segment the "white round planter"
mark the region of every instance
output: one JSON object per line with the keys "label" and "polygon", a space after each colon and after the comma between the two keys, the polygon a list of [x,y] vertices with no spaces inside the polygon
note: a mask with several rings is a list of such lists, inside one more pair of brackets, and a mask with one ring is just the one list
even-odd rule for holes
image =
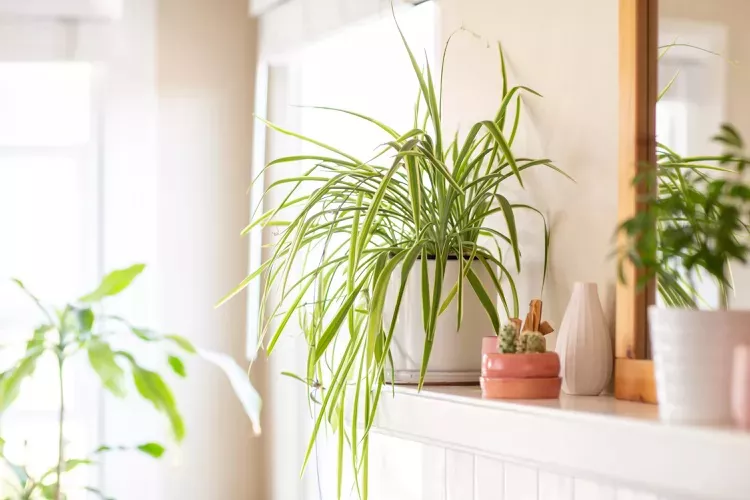
{"label": "white round planter", "polygon": [[[425,384],[449,384],[476,383],[480,377],[482,338],[495,334],[491,321],[468,281],[464,279],[463,288],[463,316],[460,330],[456,332],[457,320],[457,297],[438,318],[436,330],[425,379]],[[425,342],[425,330],[422,318],[421,263],[418,259],[410,272],[396,323],[391,349],[394,367],[394,384],[418,384]],[[384,322],[386,329],[390,325],[401,277],[395,273],[388,288],[384,313]],[[451,260],[447,263],[442,290],[443,301],[447,296],[460,275],[458,260]],[[476,260],[471,266],[495,305],[497,300],[497,295],[491,278],[485,267]],[[434,286],[435,260],[429,260],[428,269],[431,287]],[[389,382],[392,374],[387,369],[387,375]]]}
{"label": "white round planter", "polygon": [[669,309],[650,306],[649,311],[650,333],[660,417],[665,421],[677,423],[722,425],[731,423],[731,386],[733,350],[739,344],[750,344],[750,311],[705,311]]}

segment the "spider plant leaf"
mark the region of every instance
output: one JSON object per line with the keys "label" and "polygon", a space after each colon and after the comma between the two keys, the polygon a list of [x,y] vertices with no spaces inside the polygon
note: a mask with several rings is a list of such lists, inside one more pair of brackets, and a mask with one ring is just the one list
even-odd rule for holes
{"label": "spider plant leaf", "polygon": [[508,82],[506,64],[504,51],[500,42],[497,43],[500,60],[500,64],[502,83],[502,95],[503,100],[507,96],[508,92]]}
{"label": "spider plant leaf", "polygon": [[502,133],[495,122],[494,122],[488,120],[481,122],[482,124],[494,138],[496,144],[504,154],[506,160],[510,166],[517,178],[521,187],[523,187],[523,183],[518,166],[514,158],[507,142],[503,136]]}
{"label": "spider plant leaf", "polygon": [[349,310],[353,304],[366,281],[361,280],[351,293],[347,297],[328,326],[322,334],[315,349],[313,362],[317,363],[339,330],[347,316]]}
{"label": "spider plant leaf", "polygon": [[511,242],[511,247],[514,255],[516,266],[516,270],[520,273],[520,251],[513,207],[505,196],[498,194],[494,196],[502,209],[502,212],[504,216],[508,230],[508,235]]}
{"label": "spider plant leaf", "polygon": [[522,101],[520,95],[516,97],[516,102],[514,120],[510,136],[508,142],[509,146],[512,146],[513,142],[514,142],[520,120],[521,111],[522,107]]}
{"label": "spider plant leaf", "polygon": [[425,53],[425,62],[427,74],[427,78],[429,107],[431,108],[432,122],[435,135],[435,149],[438,160],[443,160],[441,118],[440,113],[440,109],[437,102],[432,75],[429,62]]}
{"label": "spider plant leaf", "polygon": [[657,102],[659,102],[667,93],[671,88],[675,82],[680,73],[680,70],[677,70],[668,83],[659,93],[657,97]]}
{"label": "spider plant leaf", "polygon": [[490,298],[481,281],[473,270],[474,269],[469,268],[467,274],[467,278],[475,294],[484,308],[493,326],[495,333],[499,334],[500,323],[496,308],[493,302]]}
{"label": "spider plant leaf", "polygon": [[399,134],[394,129],[375,119],[359,113],[335,107],[321,106],[299,106],[305,108],[332,111],[342,113],[356,117],[375,125],[394,138],[398,138]]}
{"label": "spider plant leaf", "polygon": [[543,291],[546,280],[548,269],[549,248],[550,242],[550,233],[546,218],[542,212],[532,206],[525,204],[512,204],[513,209],[520,208],[532,211],[539,215],[544,225],[544,251],[543,272],[543,276],[540,294],[540,297]]}
{"label": "spider plant leaf", "polygon": [[437,323],[438,312],[441,299],[447,256],[442,249],[438,249],[435,256],[434,265],[434,273],[433,294],[430,305],[429,326],[425,331],[425,338],[418,385],[418,390],[421,390],[424,382],[434,340]]}
{"label": "spider plant leaf", "polygon": [[485,268],[491,278],[492,281],[503,305],[505,312],[507,318],[512,318],[510,312],[505,294],[500,282],[491,266],[487,261],[488,260],[481,255],[477,257],[482,264]]}
{"label": "spider plant leaf", "polygon": [[266,348],[268,354],[270,355],[273,351],[275,346],[286,326],[310,287],[315,281],[316,276],[311,277],[300,290],[298,294],[284,315],[275,332],[268,344]]}
{"label": "spider plant leaf", "polygon": [[520,99],[520,92],[523,90],[539,97],[543,97],[539,93],[528,87],[522,86],[515,86],[504,96],[495,118],[494,121],[498,126],[500,130],[504,130],[505,126],[505,120],[508,107],[516,94],[519,94],[517,97]]}
{"label": "spider plant leaf", "polygon": [[293,137],[312,144],[337,154],[349,160],[358,165],[363,165],[363,163],[355,157],[324,143],[289,130],[283,128],[271,122],[256,116],[256,118],[270,128],[278,132],[288,136]]}
{"label": "spider plant leaf", "polygon": [[392,273],[401,261],[407,256],[408,250],[403,250],[388,260],[383,268],[378,275],[374,276],[375,283],[367,326],[367,355],[368,361],[373,356],[375,339],[377,334],[381,331],[383,319],[383,312],[387,290],[390,282]]}

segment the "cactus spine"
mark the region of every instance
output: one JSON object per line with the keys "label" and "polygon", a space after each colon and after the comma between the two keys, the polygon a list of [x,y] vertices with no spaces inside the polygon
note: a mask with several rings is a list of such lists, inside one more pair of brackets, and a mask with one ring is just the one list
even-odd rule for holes
{"label": "cactus spine", "polygon": [[516,353],[518,332],[517,328],[512,322],[503,326],[498,341],[498,349],[500,353],[509,354]]}
{"label": "cactus spine", "polygon": [[544,336],[539,332],[533,332],[527,331],[519,336],[516,345],[516,353],[542,353],[546,352],[546,342]]}

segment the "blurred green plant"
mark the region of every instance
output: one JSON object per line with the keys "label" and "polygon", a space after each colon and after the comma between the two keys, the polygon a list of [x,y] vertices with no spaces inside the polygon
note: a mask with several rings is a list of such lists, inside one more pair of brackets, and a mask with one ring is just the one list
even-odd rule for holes
{"label": "blurred green plant", "polygon": [[[131,447],[102,445],[86,457],[68,457],[65,448],[66,399],[64,377],[66,364],[76,357],[85,356],[104,389],[118,398],[124,398],[128,393],[128,378],[132,381],[138,395],[167,418],[173,439],[179,443],[185,438],[186,429],[174,395],[163,374],[145,367],[138,362],[138,353],[158,347],[159,353],[165,356],[167,370],[182,378],[187,376],[184,357],[196,355],[215,364],[224,371],[257,432],[260,407],[260,398],[250,383],[246,373],[228,356],[198,349],[186,338],[171,334],[163,335],[149,329],[135,326],[122,317],[105,314],[99,310],[103,301],[124,291],[145,268],[142,263],[108,274],[94,291],[59,309],[53,309],[45,305],[18,280],[13,280],[38,308],[44,320],[25,344],[25,351],[10,367],[0,373],[0,418],[20,396],[25,381],[33,375],[39,361],[45,356],[55,356],[58,368],[59,411],[57,441],[57,463],[34,478],[24,464],[15,462],[4,453],[5,440],[0,439],[0,461],[11,471],[15,481],[9,485],[15,493],[5,500],[65,499],[66,495],[65,475],[75,469],[95,464],[100,455],[107,452],[134,450],[158,459],[166,450],[162,444],[150,442]],[[134,338],[146,344],[130,351],[118,346]],[[104,493],[91,486],[85,490],[107,499]]]}
{"label": "blurred green plant", "polygon": [[[279,234],[270,257],[219,303],[224,303],[255,279],[266,278],[261,303],[270,314],[259,322],[258,340],[271,353],[297,311],[302,311],[302,329],[309,349],[306,374],[293,376],[310,387],[311,403],[321,401],[302,468],[307,464],[322,424],[327,421],[338,434],[338,497],[341,497],[344,443],[350,444],[357,494],[367,498],[368,438],[391,361],[391,343],[410,270],[421,269],[421,312],[425,329],[419,388],[423,383],[437,329],[438,317],[454,301],[457,308],[457,331],[462,323],[464,296],[470,292],[481,303],[497,334],[501,320],[491,295],[498,296],[507,317],[517,317],[519,308],[516,286],[509,267],[521,270],[516,213],[524,210],[541,216],[544,233],[544,273],[546,277],[549,234],[545,218],[537,208],[508,200],[506,185],[524,185],[523,172],[541,166],[565,175],[548,159],[519,158],[512,152],[522,112],[522,94],[540,95],[526,86],[508,86],[504,53],[498,44],[502,85],[500,105],[490,118],[474,124],[463,137],[446,138],[442,116],[442,91],[434,80],[429,61],[420,66],[399,28],[404,46],[419,87],[410,131],[398,131],[374,118],[351,111],[327,107],[318,109],[346,114],[369,123],[388,139],[377,141],[374,156],[367,160],[261,119],[272,130],[318,147],[322,153],[280,157],[268,163],[254,182],[262,182],[267,169],[300,162],[309,165],[301,175],[284,178],[271,184],[265,192],[281,186],[292,187],[281,202],[255,218],[243,234],[257,226],[278,228]],[[446,296],[443,288],[448,261],[458,262],[460,272]],[[490,273],[493,285],[486,290],[472,265],[479,265]],[[503,216],[506,227],[500,231],[485,222],[493,213]],[[512,263],[503,261],[503,247],[512,255]],[[442,82],[447,44],[438,81]],[[395,300],[392,308],[386,305],[386,294]],[[351,415],[351,423],[347,431],[344,415]],[[290,210],[296,214],[291,218],[283,218]],[[432,279],[427,266],[435,266]],[[464,290],[465,279],[471,290]]]}
{"label": "blurred green plant", "polygon": [[720,293],[720,308],[727,308],[728,292],[732,287],[730,266],[732,262],[746,263],[750,254],[750,187],[743,175],[750,159],[744,152],[744,143],[736,129],[726,123],[714,139],[724,147],[725,153],[717,156],[683,157],[659,143],[656,168],[645,168],[634,180],[635,185],[644,183],[647,193],[641,200],[643,209],[621,224],[620,229],[627,237],[627,244],[620,250],[620,271],[623,262],[628,261],[643,272],[638,285],[643,287],[650,279],[655,279],[660,294],[667,306],[697,308],[705,301],[696,291],[695,280],[707,276],[717,283]]}

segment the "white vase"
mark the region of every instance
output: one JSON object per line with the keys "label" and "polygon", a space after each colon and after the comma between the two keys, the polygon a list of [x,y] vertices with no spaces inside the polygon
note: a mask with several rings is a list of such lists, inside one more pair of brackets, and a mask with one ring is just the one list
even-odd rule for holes
{"label": "white vase", "polygon": [[556,348],[561,364],[562,389],[565,393],[573,395],[599,395],[606,387],[612,374],[613,357],[611,340],[595,283],[575,283],[571,297],[558,332]]}
{"label": "white vase", "polygon": [[[496,334],[485,310],[468,281],[464,278],[463,289],[463,313],[461,327],[457,332],[457,296],[438,318],[435,334],[425,378],[425,384],[449,384],[476,383],[480,377],[482,341],[483,337]],[[422,316],[421,261],[417,260],[411,269],[398,315],[391,347],[395,377],[392,381],[398,384],[418,384],[426,337]],[[384,312],[384,324],[386,329],[390,326],[401,277],[395,272],[388,288]],[[498,297],[488,271],[479,261],[475,261],[471,266],[495,305]],[[459,277],[459,264],[457,260],[448,260],[442,290],[442,301],[446,298]],[[434,286],[435,260],[428,260],[428,271],[431,287]],[[386,370],[387,378],[391,381],[391,372]]]}
{"label": "white vase", "polygon": [[731,405],[731,386],[733,353],[736,346],[750,343],[750,311],[708,311],[669,309],[651,306],[649,310],[650,331],[656,386],[661,420],[673,423],[706,424],[714,425],[730,424],[732,420]]}

